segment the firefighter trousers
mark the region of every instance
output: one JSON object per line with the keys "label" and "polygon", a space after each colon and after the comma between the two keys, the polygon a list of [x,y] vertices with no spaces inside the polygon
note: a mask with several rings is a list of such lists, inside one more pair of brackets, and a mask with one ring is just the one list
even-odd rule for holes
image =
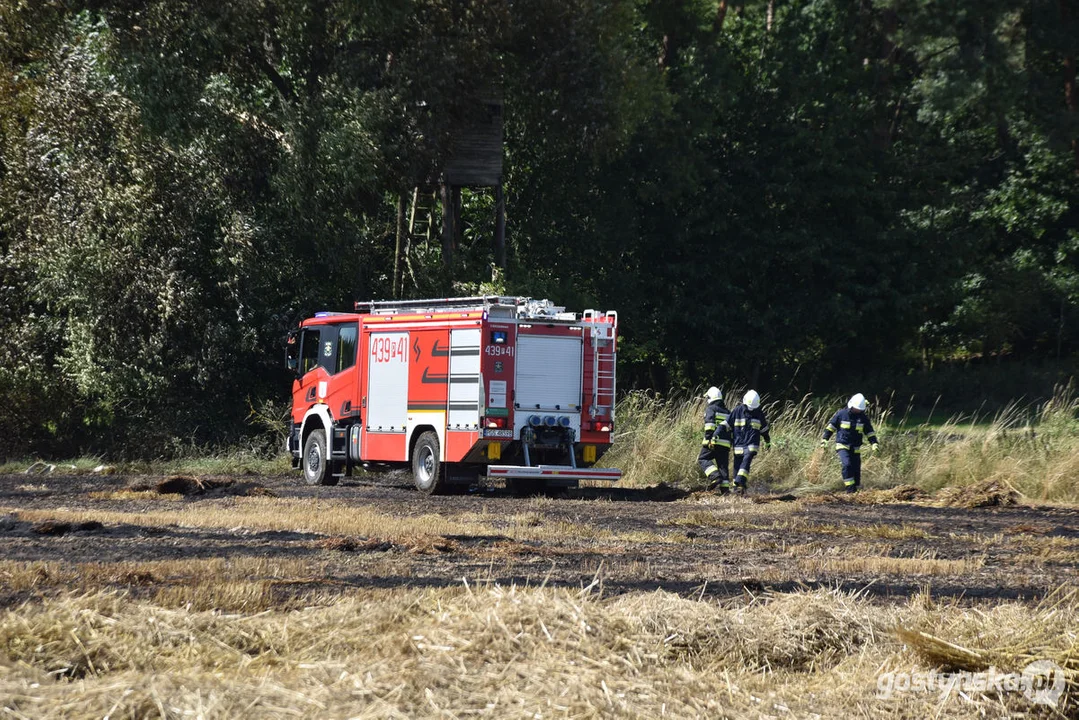
{"label": "firefighter trousers", "polygon": [[698,463],[705,475],[710,485],[725,488],[730,487],[730,477],[729,462],[730,449],[723,446],[713,446],[703,445],[698,456]]}
{"label": "firefighter trousers", "polygon": [[757,452],[747,447],[737,447],[733,449],[735,454],[734,465],[736,469],[735,485],[741,487],[745,487],[749,477],[752,462]]}
{"label": "firefighter trousers", "polygon": [[861,482],[861,455],[853,450],[843,449],[838,449],[837,454],[841,464],[843,481],[845,489],[849,492],[853,492],[860,488]]}

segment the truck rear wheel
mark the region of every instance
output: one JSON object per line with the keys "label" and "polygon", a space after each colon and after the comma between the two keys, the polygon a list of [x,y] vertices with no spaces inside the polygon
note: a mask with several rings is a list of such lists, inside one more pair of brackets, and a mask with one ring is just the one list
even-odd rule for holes
{"label": "truck rear wheel", "polygon": [[420,435],[413,449],[412,458],[412,467],[415,487],[425,494],[435,494],[441,491],[445,485],[442,476],[438,438],[435,432],[427,431]]}
{"label": "truck rear wheel", "polygon": [[302,459],[303,476],[307,485],[331,485],[336,484],[336,479],[331,475],[325,430],[317,429],[311,431],[304,444]]}

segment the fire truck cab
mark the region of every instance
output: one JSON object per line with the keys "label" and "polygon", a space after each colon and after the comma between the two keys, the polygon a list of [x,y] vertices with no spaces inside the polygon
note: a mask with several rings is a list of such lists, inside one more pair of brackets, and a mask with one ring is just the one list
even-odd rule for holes
{"label": "fire truck cab", "polygon": [[615,418],[617,312],[588,310],[578,315],[548,301],[521,297],[484,296],[451,299],[358,302],[353,313],[319,312],[288,335],[287,365],[295,374],[287,449],[308,484],[332,485],[359,466],[380,465],[411,467],[416,487],[427,494],[488,477],[531,492],[548,485],[575,486],[582,480],[618,481],[621,470],[594,466],[612,444]]}

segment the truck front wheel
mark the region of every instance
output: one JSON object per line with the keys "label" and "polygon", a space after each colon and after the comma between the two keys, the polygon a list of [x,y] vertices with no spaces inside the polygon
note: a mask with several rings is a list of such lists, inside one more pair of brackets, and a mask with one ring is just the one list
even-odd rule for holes
{"label": "truck front wheel", "polygon": [[439,445],[436,433],[428,431],[420,435],[414,447],[412,455],[412,467],[415,485],[417,489],[426,494],[435,494],[441,491],[444,486],[439,457]]}
{"label": "truck front wheel", "polygon": [[330,463],[327,447],[326,434],[322,429],[311,430],[305,442],[301,461],[304,479],[308,485],[330,485],[336,483],[336,478],[332,477],[329,471]]}

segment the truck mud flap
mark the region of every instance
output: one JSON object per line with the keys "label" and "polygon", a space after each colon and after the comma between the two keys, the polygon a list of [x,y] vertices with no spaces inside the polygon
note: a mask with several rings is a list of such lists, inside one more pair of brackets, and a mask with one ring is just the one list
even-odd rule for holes
{"label": "truck mud flap", "polygon": [[621,478],[623,472],[616,468],[576,468],[566,465],[515,466],[511,465],[492,465],[487,467],[487,474],[489,478],[510,479],[524,479],[545,480],[555,484],[566,481],[594,480],[614,482]]}

